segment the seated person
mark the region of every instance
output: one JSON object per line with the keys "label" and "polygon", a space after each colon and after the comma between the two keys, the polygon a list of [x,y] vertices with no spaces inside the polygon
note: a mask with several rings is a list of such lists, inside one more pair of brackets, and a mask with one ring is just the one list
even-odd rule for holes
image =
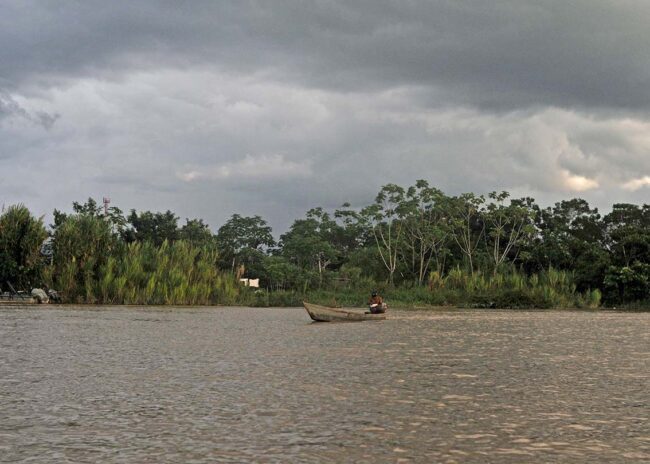
{"label": "seated person", "polygon": [[372,290],[371,297],[368,302],[370,313],[375,314],[385,313],[387,307],[383,300],[381,296],[379,296],[376,290]]}

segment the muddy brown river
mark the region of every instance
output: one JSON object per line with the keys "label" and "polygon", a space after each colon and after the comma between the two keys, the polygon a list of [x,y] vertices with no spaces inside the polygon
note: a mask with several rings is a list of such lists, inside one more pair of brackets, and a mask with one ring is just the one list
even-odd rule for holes
{"label": "muddy brown river", "polygon": [[650,313],[533,311],[529,312],[499,311],[391,312],[387,321],[355,323],[312,323],[303,309],[200,308],[188,309],[99,307],[91,309],[0,308],[0,462],[59,463],[362,462],[504,462],[650,462]]}

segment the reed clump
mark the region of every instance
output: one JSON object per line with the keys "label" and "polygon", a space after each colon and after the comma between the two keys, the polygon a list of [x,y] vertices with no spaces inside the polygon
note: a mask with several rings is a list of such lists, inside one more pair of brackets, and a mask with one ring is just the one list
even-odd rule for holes
{"label": "reed clump", "polygon": [[429,291],[438,296],[434,299],[446,304],[483,308],[560,308],[587,307],[594,308],[599,306],[601,296],[598,290],[590,291],[583,293],[577,292],[572,272],[550,268],[539,273],[528,275],[515,269],[500,273],[484,273],[480,271],[470,273],[458,267],[453,269],[444,277],[433,271],[429,277]]}
{"label": "reed clump", "polygon": [[62,249],[56,250],[54,272],[48,275],[49,285],[58,289],[66,302],[77,303],[154,305],[197,305],[236,304],[241,289],[231,273],[219,270],[216,264],[218,256],[215,248],[194,246],[187,241],[163,242],[160,247],[149,242],[113,243],[109,238],[105,241],[98,241],[104,252],[75,249],[75,253],[66,252]]}

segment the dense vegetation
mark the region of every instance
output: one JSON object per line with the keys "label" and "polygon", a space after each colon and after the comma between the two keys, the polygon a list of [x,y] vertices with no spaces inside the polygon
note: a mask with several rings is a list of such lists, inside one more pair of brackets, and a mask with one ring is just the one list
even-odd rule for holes
{"label": "dense vegetation", "polygon": [[[54,211],[54,223],[48,228],[22,205],[8,207],[0,215],[0,287],[8,281],[21,288],[44,286],[58,289],[66,302],[133,304],[244,304],[267,305],[299,304],[303,297],[327,303],[361,304],[371,288],[379,288],[394,305],[416,306],[449,304],[477,307],[590,307],[605,306],[650,307],[650,205],[617,204],[604,216],[582,199],[571,199],[543,209],[532,198],[510,199],[507,191],[486,196],[468,194],[449,196],[422,180],[407,189],[390,183],[382,188],[372,204],[356,209],[347,204],[331,213],[316,207],[294,222],[277,242],[264,218],[234,215],[214,234],[202,220],[189,219],[181,226],[173,212],[124,212],[112,206],[106,214],[91,198],[84,204],[74,202],[72,214]],[[243,288],[238,282],[241,277],[260,278],[261,289]]]}

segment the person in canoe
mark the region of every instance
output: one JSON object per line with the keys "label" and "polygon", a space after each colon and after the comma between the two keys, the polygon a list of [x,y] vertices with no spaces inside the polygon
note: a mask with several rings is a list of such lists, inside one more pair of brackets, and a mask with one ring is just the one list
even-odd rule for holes
{"label": "person in canoe", "polygon": [[383,302],[383,298],[380,296],[376,290],[373,290],[370,298],[368,302],[369,309],[370,313],[375,314],[380,314],[385,312],[388,306]]}

